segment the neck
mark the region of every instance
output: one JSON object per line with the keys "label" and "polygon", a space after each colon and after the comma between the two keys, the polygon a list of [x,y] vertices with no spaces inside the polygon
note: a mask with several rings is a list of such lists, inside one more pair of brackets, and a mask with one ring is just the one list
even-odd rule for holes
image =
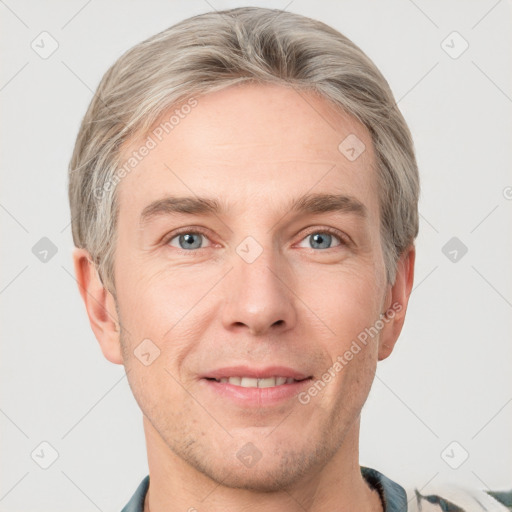
{"label": "neck", "polygon": [[318,512],[328,510],[346,511],[351,510],[358,510],[362,512],[382,512],[383,510],[378,492],[370,488],[362,476],[358,460],[359,419],[354,423],[336,454],[313,474],[301,478],[286,489],[273,492],[259,492],[251,490],[227,487],[198,471],[171,451],[148,420],[144,416],[144,427],[147,447],[150,478],[150,485],[145,502],[144,512],[173,512],[177,511],[202,512],[233,512],[241,510],[253,512],[263,511],[268,512]]}

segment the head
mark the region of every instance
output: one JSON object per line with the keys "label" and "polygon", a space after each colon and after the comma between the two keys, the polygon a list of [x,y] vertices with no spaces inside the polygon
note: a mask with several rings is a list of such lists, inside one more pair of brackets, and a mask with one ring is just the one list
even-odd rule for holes
{"label": "head", "polygon": [[[145,416],[146,434],[160,449],[210,478],[234,487],[269,490],[285,487],[333,460],[343,444],[353,443],[360,412],[369,392],[377,361],[390,355],[402,327],[413,278],[415,238],[418,230],[418,175],[410,133],[384,78],[365,54],[348,39],[323,23],[282,11],[249,7],[195,16],[156,35],[125,53],[105,74],[83,120],[70,165],[69,190],[75,251],[75,268],[92,327],[106,358],[125,365],[132,390]],[[271,386],[265,392],[239,385]],[[272,376],[294,380],[281,385]],[[255,464],[243,462],[246,454]]]}

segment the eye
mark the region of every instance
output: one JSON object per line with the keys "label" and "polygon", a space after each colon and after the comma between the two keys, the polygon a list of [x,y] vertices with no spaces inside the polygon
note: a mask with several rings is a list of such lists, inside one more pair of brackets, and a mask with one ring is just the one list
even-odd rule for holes
{"label": "eye", "polygon": [[200,249],[204,247],[203,246],[202,239],[208,240],[208,238],[203,234],[199,232],[189,231],[176,234],[170,238],[166,243],[170,245],[179,249],[188,250]]}
{"label": "eye", "polygon": [[[341,233],[335,232],[324,229],[314,231],[310,233],[299,243],[299,247],[304,247],[304,243],[308,244],[308,248],[324,250],[333,248],[339,246],[348,245]],[[209,239],[205,234],[199,231],[195,231],[189,230],[176,233],[169,237],[166,244],[179,249],[184,250],[189,252],[211,246]],[[203,244],[206,239],[207,245]]]}
{"label": "eye", "polygon": [[308,248],[319,249],[328,249],[345,244],[342,236],[334,233],[328,230],[318,230],[313,232],[312,232],[305,237],[299,246],[305,247],[301,244],[305,242],[311,244]]}

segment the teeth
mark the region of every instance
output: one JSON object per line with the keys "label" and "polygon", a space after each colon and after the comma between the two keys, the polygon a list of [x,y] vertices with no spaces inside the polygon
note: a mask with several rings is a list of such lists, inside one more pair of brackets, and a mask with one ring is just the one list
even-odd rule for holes
{"label": "teeth", "polygon": [[242,377],[241,379],[240,386],[243,387],[247,388],[252,387],[258,387],[258,379],[256,378]]}
{"label": "teeth", "polygon": [[223,383],[228,383],[232,385],[248,388],[266,388],[279,386],[292,383],[297,381],[294,378],[278,377],[261,378],[261,379],[249,377],[230,377],[228,378],[222,378],[218,379],[218,382]]}
{"label": "teeth", "polygon": [[258,379],[258,387],[261,388],[265,388],[272,387],[276,386],[276,378],[274,377],[269,377],[271,378]]}

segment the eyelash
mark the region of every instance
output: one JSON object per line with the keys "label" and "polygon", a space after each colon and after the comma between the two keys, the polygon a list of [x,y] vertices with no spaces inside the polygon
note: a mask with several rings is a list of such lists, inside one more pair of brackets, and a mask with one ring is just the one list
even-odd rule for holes
{"label": "eyelash", "polygon": [[[303,235],[300,241],[302,241],[313,234],[320,233],[326,233],[334,236],[339,239],[340,245],[326,249],[322,249],[308,248],[311,250],[317,252],[325,252],[331,249],[336,249],[336,247],[347,246],[351,245],[351,241],[349,237],[343,233],[333,228],[321,228],[319,229],[314,229],[309,231]],[[209,239],[207,232],[201,228],[197,227],[189,227],[173,232],[168,236],[164,238],[163,245],[168,245],[170,241],[182,234],[199,234],[204,236]],[[175,247],[172,248],[180,253],[192,254],[203,249],[207,249],[207,247],[202,247],[198,249],[194,249],[186,250]]]}

